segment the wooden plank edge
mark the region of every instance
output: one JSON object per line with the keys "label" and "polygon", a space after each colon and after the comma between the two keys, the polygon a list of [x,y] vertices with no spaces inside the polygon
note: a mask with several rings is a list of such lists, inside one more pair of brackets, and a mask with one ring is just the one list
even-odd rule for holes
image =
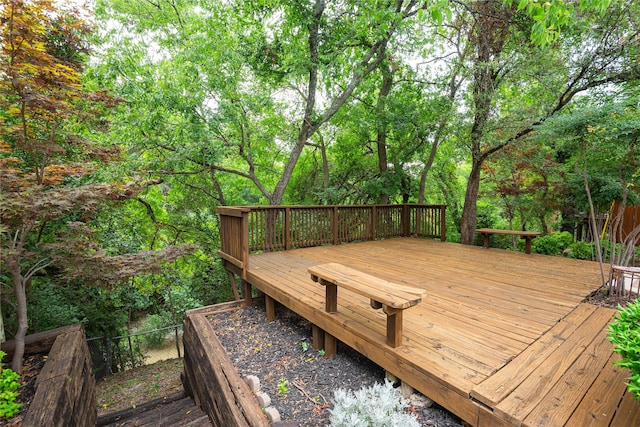
{"label": "wooden plank edge", "polygon": [[240,300],[236,301],[232,301],[211,305],[201,307],[185,311],[185,316],[187,317],[195,315],[213,315],[235,310],[242,308],[245,302],[244,300]]}
{"label": "wooden plank edge", "polygon": [[[81,323],[75,324],[41,332],[28,335],[25,338],[25,354],[48,353],[56,339],[61,334],[85,329]],[[15,350],[15,340],[11,340],[1,343],[0,344],[0,350],[4,351],[7,355],[7,358],[12,357]]]}
{"label": "wooden plank edge", "polygon": [[241,269],[244,269],[244,262],[241,260],[233,256],[222,251],[223,250],[218,250],[218,255],[225,260],[229,262],[235,266]]}
{"label": "wooden plank edge", "polygon": [[236,419],[236,421],[241,418],[245,419],[249,426],[269,426],[268,422],[252,393],[245,382],[240,378],[232,362],[222,344],[217,337],[211,324],[204,314],[197,314],[190,316],[190,322],[194,330],[207,336],[205,340],[200,337],[201,350],[205,354],[201,354],[213,369],[216,374],[223,383],[228,385],[227,391],[231,392],[233,398],[233,402],[227,402]]}
{"label": "wooden plank edge", "polygon": [[[584,304],[575,309],[538,338],[538,339],[507,363],[498,371],[474,388],[470,393],[471,397],[489,407],[494,408],[532,374],[539,365],[555,351],[576,331],[571,326],[576,320],[581,324],[589,318],[596,311],[596,307]],[[504,385],[507,380],[509,385]]]}

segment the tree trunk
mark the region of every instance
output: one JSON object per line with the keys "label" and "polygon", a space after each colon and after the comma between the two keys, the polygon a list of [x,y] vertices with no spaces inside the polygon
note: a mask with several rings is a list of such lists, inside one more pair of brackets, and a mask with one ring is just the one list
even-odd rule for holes
{"label": "tree trunk", "polygon": [[493,102],[499,76],[497,69],[497,60],[501,55],[510,24],[510,19],[515,9],[504,9],[502,2],[480,1],[474,3],[474,25],[470,33],[470,42],[474,46],[476,55],[474,62],[472,91],[474,108],[474,119],[469,138],[472,157],[472,169],[469,177],[462,217],[461,232],[461,243],[466,244],[473,244],[475,235],[476,222],[477,200],[479,191],[481,167],[489,152],[482,153],[482,142],[485,132],[485,126],[490,116],[490,110]]}
{"label": "tree trunk", "polygon": [[22,374],[22,360],[24,355],[25,343],[25,338],[28,327],[27,316],[26,291],[25,286],[26,282],[25,278],[21,275],[19,260],[13,260],[9,261],[9,267],[13,283],[16,300],[16,314],[18,325],[17,332],[15,336],[15,341],[16,345],[12,360],[11,369],[20,375]]}
{"label": "tree trunk", "polygon": [[[309,51],[309,78],[305,111],[300,130],[294,147],[284,168],[282,175],[269,199],[271,204],[277,205],[281,204],[287,187],[298,160],[306,143],[324,123],[328,122],[340,109],[349,98],[363,79],[376,69],[386,57],[386,45],[397,28],[394,24],[390,30],[370,47],[368,52],[357,68],[352,74],[350,82],[330,103],[329,107],[315,119],[314,111],[318,79],[319,47],[320,22],[325,8],[325,0],[316,0],[311,21],[310,20],[308,41]],[[395,7],[395,14],[402,14],[403,18],[410,15],[410,7],[402,13],[402,2],[398,1]],[[412,3],[412,7],[416,4]]]}
{"label": "tree trunk", "polygon": [[[393,83],[393,76],[388,61],[384,61],[380,67],[382,72],[383,78],[377,101],[376,112],[377,142],[378,165],[380,177],[385,183],[388,169],[387,142],[387,130],[385,113],[386,111],[386,100],[391,90]],[[389,192],[383,189],[378,200],[380,204],[389,204]]]}
{"label": "tree trunk", "polygon": [[464,244],[471,245],[474,243],[476,224],[476,217],[477,207],[476,203],[478,198],[482,160],[477,160],[474,158],[471,171],[468,179],[464,205],[461,222],[461,243]]}

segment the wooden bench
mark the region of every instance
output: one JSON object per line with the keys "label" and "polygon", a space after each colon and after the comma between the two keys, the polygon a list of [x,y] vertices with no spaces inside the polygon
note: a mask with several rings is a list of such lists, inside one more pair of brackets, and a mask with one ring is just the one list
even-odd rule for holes
{"label": "wooden bench", "polygon": [[484,238],[484,247],[489,249],[490,245],[489,243],[491,234],[509,235],[513,235],[521,237],[526,240],[525,247],[525,253],[530,254],[531,252],[531,242],[534,238],[538,237],[541,233],[540,232],[530,231],[509,230],[499,229],[481,228],[476,230],[476,232],[482,234]]}
{"label": "wooden bench", "polygon": [[337,263],[328,263],[310,267],[308,271],[313,281],[318,282],[326,287],[326,313],[337,313],[337,288],[341,287],[369,298],[371,307],[375,309],[382,308],[387,317],[386,340],[388,345],[395,348],[402,344],[402,314],[404,310],[417,304],[426,296],[426,291],[421,289],[402,285],[390,282]]}

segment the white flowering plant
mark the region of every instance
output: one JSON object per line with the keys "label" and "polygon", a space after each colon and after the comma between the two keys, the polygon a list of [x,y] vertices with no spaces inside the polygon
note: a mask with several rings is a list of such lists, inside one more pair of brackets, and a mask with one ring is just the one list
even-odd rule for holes
{"label": "white flowering plant", "polygon": [[392,383],[385,379],[384,384],[376,383],[370,387],[365,387],[355,392],[343,389],[334,390],[334,407],[330,411],[330,421],[332,427],[420,427],[415,416],[406,412],[408,405],[407,401],[403,399],[397,390],[393,388]]}

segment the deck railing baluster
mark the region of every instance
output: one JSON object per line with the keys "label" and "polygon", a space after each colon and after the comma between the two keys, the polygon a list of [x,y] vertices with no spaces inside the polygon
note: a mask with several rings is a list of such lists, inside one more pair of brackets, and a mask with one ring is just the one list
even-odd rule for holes
{"label": "deck railing baluster", "polygon": [[422,205],[402,204],[398,205],[319,206],[294,206],[218,207],[217,212],[220,216],[220,233],[221,247],[219,253],[223,259],[225,267],[244,277],[248,264],[250,252],[283,250],[320,245],[331,243],[335,245],[360,240],[374,240],[383,238],[416,236],[446,239],[446,205]]}

